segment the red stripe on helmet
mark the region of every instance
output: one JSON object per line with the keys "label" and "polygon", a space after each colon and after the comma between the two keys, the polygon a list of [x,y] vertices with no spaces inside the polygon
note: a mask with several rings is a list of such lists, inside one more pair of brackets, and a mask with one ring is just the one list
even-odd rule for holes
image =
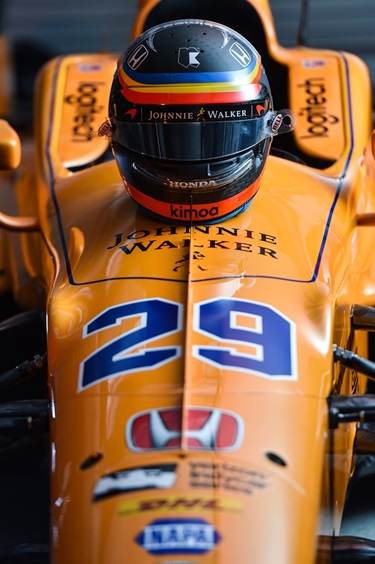
{"label": "red stripe on helmet", "polygon": [[232,213],[238,208],[250,201],[258,190],[260,182],[260,177],[247,188],[236,195],[218,202],[201,204],[187,204],[171,203],[158,200],[149,196],[138,190],[133,186],[126,182],[126,187],[131,198],[141,206],[160,216],[173,220],[177,223],[181,221],[186,222],[190,221],[195,222],[201,221],[203,223],[223,218]]}
{"label": "red stripe on helmet", "polygon": [[244,102],[254,100],[259,93],[262,87],[260,84],[250,84],[248,85],[243,85],[240,90],[221,92],[178,93],[164,92],[136,91],[129,88],[125,88],[120,92],[129,102],[139,104],[154,104],[152,105],[167,104],[176,105],[183,104],[187,105],[202,104],[229,103]]}

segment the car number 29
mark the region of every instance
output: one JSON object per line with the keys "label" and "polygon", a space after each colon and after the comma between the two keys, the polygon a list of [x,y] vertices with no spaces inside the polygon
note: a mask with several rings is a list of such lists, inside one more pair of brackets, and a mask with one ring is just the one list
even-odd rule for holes
{"label": "car number 29", "polygon": [[[264,377],[274,379],[296,379],[296,342],[295,324],[271,306],[256,302],[232,298],[216,298],[195,305],[194,320],[194,327],[196,331],[211,338],[211,342],[208,346],[197,345],[193,346],[193,355],[198,358],[219,368],[252,373]],[[235,346],[241,347],[241,352]]]}
{"label": "car number 29", "polygon": [[[220,297],[195,304],[193,319],[194,330],[199,334],[208,336],[210,345],[193,345],[192,355],[202,361],[227,370],[253,373],[263,377],[275,379],[296,379],[296,367],[295,324],[271,306],[242,299]],[[144,370],[152,370],[181,356],[183,347],[176,345],[158,346],[158,340],[182,331],[182,305],[171,301],[156,298],[152,298],[116,305],[105,310],[83,327],[83,339],[119,324],[123,318],[138,318],[137,326],[97,349],[80,364],[79,386],[81,390],[108,378]]]}

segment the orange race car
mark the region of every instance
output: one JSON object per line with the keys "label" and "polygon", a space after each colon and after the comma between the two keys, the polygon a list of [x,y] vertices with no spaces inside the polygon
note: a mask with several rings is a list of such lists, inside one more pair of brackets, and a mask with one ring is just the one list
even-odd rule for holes
{"label": "orange race car", "polygon": [[[277,41],[267,0],[225,2],[160,0],[143,3],[134,26],[134,40],[124,54],[70,55],[54,59],[39,72],[35,93],[34,139],[31,147],[24,143],[22,163],[19,136],[4,120],[0,124],[0,162],[5,182],[14,168],[14,188],[2,196],[2,292],[11,292],[20,312],[2,323],[2,344],[18,342],[16,368],[2,364],[1,436],[10,437],[8,447],[37,436],[47,438],[50,488],[50,546],[25,544],[1,548],[1,562],[48,562],[59,564],[297,564],[375,561],[375,541],[339,535],[345,501],[359,455],[373,455],[371,424],[375,419],[375,396],[371,394],[375,368],[369,353],[369,332],[375,329],[375,140],[372,136],[371,85],[366,64],[350,53],[304,48],[283,49]],[[15,214],[8,201],[15,194],[18,208]],[[36,344],[32,355],[27,352],[30,341]]]}

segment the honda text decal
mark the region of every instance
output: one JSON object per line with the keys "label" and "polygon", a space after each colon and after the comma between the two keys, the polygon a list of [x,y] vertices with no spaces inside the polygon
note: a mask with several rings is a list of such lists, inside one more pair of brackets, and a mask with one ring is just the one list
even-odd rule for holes
{"label": "honda text decal", "polygon": [[[206,345],[193,344],[191,353],[197,359],[222,369],[250,373],[266,378],[288,380],[297,380],[296,341],[295,324],[273,307],[260,303],[242,299],[218,297],[195,305],[193,327],[197,334],[208,337]],[[183,341],[182,305],[171,301],[155,298],[142,300],[116,305],[105,310],[83,327],[83,335],[84,339],[120,324],[125,318],[134,320],[134,327],[111,340],[96,350],[81,363],[79,377],[79,389],[82,390],[108,378],[146,370],[153,370],[180,357],[182,353],[182,346],[162,346],[157,343],[164,337],[180,332]]]}
{"label": "honda text decal", "polygon": [[240,447],[244,434],[244,422],[237,414],[219,409],[215,409],[200,407],[187,407],[186,422],[182,425],[182,410],[178,407],[162,409],[154,409],[136,414],[128,421],[126,431],[126,438],[129,449],[135,452],[141,452],[153,450],[178,449],[183,448],[199,450],[231,451]]}

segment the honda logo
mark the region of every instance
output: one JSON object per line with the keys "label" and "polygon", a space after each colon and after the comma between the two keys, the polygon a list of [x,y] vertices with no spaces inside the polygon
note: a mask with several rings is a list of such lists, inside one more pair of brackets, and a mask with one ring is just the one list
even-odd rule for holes
{"label": "honda logo", "polygon": [[229,50],[230,54],[241,64],[241,66],[245,67],[249,65],[251,61],[251,57],[247,51],[237,42],[234,42],[231,46]]}
{"label": "honda logo", "polygon": [[154,450],[167,450],[183,448],[193,450],[231,451],[239,448],[242,444],[244,433],[244,424],[242,418],[235,413],[219,409],[214,409],[203,407],[191,407],[186,410],[186,422],[184,422],[184,431],[182,431],[182,409],[178,407],[167,408],[144,411],[136,414],[129,419],[126,429],[126,438],[129,449],[134,452],[142,452]]}
{"label": "honda logo", "polygon": [[128,65],[132,70],[136,70],[148,56],[150,54],[149,53],[146,47],[142,44],[141,44],[132,52],[126,61]]}

